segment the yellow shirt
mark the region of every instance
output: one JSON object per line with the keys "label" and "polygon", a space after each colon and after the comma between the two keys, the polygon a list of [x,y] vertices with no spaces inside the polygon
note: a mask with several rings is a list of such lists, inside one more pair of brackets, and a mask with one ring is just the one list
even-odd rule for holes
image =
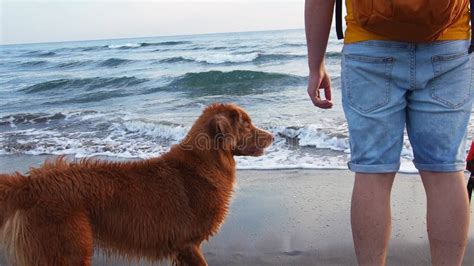
{"label": "yellow shirt", "polygon": [[[357,24],[352,15],[351,6],[350,0],[346,0],[346,7],[347,11],[346,20],[346,27],[344,43],[350,43],[371,40],[389,40],[389,38],[378,35],[370,32],[366,30]],[[461,40],[470,38],[470,31],[469,20],[470,22],[469,8],[466,8],[466,12],[461,16],[459,20],[449,27],[437,40]]]}

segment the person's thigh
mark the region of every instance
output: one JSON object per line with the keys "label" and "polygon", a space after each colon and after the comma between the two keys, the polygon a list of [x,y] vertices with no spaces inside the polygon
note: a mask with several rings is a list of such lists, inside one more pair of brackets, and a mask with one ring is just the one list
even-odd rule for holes
{"label": "person's thigh", "polygon": [[423,86],[416,88],[409,94],[408,103],[407,130],[413,150],[415,166],[421,171],[444,172],[464,171],[466,150],[466,133],[472,107],[472,63],[468,51],[469,41],[446,41],[433,45],[421,45],[417,51],[417,78]]}
{"label": "person's thigh", "polygon": [[389,173],[396,172],[400,166],[400,155],[403,143],[403,136],[406,114],[405,83],[396,81],[398,76],[403,76],[404,71],[408,71],[407,52],[408,45],[402,43],[381,41],[370,41],[345,45],[343,50],[342,67],[342,97],[344,112],[348,123],[351,153],[351,159],[348,165],[352,171],[362,173]]}

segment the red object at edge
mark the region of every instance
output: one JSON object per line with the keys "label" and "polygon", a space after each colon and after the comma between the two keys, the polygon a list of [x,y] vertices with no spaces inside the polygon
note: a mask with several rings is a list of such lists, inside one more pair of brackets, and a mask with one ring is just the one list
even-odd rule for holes
{"label": "red object at edge", "polygon": [[466,169],[471,172],[474,172],[474,140],[471,144],[471,146],[468,154],[466,159],[467,163]]}

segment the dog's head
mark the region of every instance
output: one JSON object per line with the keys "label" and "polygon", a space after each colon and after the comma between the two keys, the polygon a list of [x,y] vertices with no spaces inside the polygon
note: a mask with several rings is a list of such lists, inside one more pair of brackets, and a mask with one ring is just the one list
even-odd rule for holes
{"label": "dog's head", "polygon": [[273,141],[273,135],[266,131],[258,128],[253,125],[250,116],[240,107],[234,104],[212,104],[205,109],[202,114],[196,122],[188,135],[189,140],[194,139],[193,146],[200,148],[220,150],[224,150],[229,152],[233,155],[242,156],[259,156],[263,155],[264,151]]}

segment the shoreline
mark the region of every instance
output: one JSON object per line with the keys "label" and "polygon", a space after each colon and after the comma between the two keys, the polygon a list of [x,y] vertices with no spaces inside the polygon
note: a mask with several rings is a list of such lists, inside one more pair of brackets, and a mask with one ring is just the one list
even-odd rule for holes
{"label": "shoreline", "polygon": [[[219,233],[203,244],[203,250],[209,265],[357,265],[353,248],[350,221],[350,204],[353,182],[353,174],[348,170],[293,170],[237,170],[237,180],[229,213]],[[430,263],[430,254],[425,220],[426,204],[424,190],[420,179],[416,174],[400,174],[395,179],[392,192],[392,233],[387,261],[387,265],[426,265]],[[47,156],[0,156],[0,173],[8,169],[23,171],[30,166],[39,166]],[[114,258],[107,260],[96,251],[93,265],[150,265],[145,263],[136,263]],[[471,223],[468,244],[463,265],[474,265],[474,227]],[[474,221],[473,208],[471,205],[471,220]],[[4,265],[0,259],[0,265]]]}
{"label": "shoreline", "polygon": [[[5,173],[18,171],[22,173],[26,172],[31,167],[39,167],[47,160],[53,160],[62,155],[44,155],[14,154],[12,155],[0,155],[0,173]],[[349,168],[339,167],[299,167],[301,166],[289,167],[283,166],[281,167],[270,167],[266,168],[262,167],[257,168],[247,167],[237,167],[237,171],[289,171],[293,170],[308,171],[349,171]],[[111,156],[106,156],[98,155],[84,158],[94,158],[102,160],[121,161],[128,161],[145,160],[142,158],[136,157],[130,158]],[[412,175],[418,175],[418,173],[408,170],[402,170],[397,171],[397,174]],[[63,156],[68,160],[81,159],[83,158],[75,158],[75,154],[67,154]],[[28,160],[28,164],[20,164],[18,163],[24,160]]]}

